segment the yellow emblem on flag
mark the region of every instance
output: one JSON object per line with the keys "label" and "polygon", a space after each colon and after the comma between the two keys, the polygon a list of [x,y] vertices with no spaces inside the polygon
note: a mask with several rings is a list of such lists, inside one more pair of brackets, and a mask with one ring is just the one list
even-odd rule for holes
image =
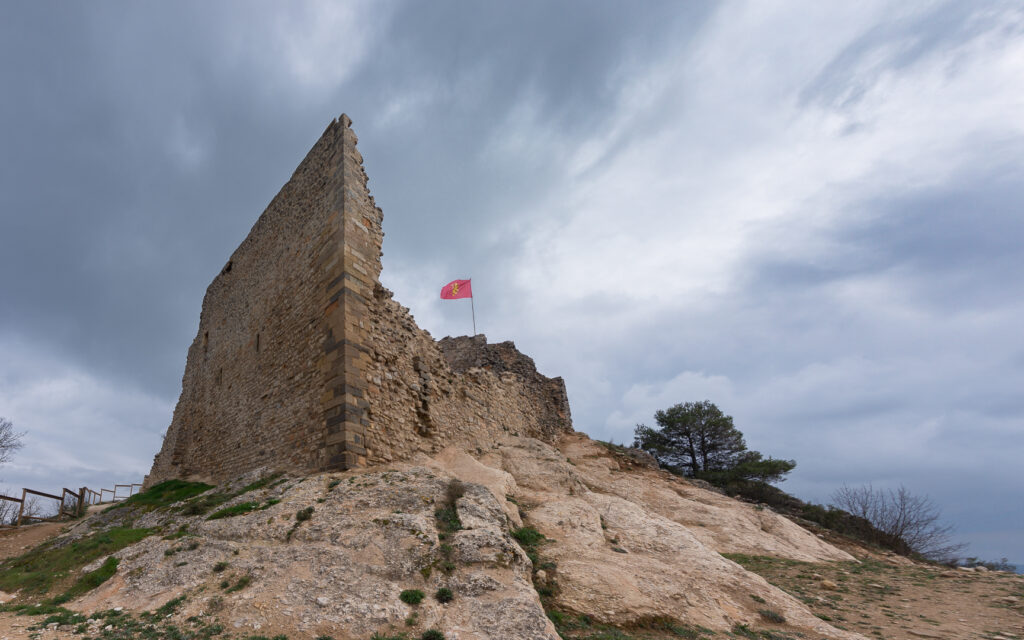
{"label": "yellow emblem on flag", "polygon": [[452,285],[451,294],[454,295],[458,295],[459,285],[457,282]]}

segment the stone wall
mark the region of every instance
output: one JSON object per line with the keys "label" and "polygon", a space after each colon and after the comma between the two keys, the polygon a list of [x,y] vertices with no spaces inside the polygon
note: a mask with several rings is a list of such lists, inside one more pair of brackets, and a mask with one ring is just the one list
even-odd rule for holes
{"label": "stone wall", "polygon": [[271,463],[295,469],[307,467],[317,458],[322,419],[321,394],[323,377],[318,368],[327,335],[318,329],[324,312],[324,259],[335,259],[340,242],[336,237],[338,209],[335,199],[341,188],[339,172],[341,126],[333,122],[267,209],[209,287],[204,298],[198,333],[189,350],[180,398],[162,448],[155,460],[151,478],[190,476],[221,477]]}
{"label": "stone wall", "polygon": [[383,217],[367,188],[367,179],[348,118],[344,116],[330,125],[206,291],[197,335],[189,350],[181,395],[161,450],[157,455],[146,484],[177,476],[219,481],[259,467],[304,471],[348,468],[407,458],[418,452],[434,452],[452,443],[482,443],[505,431],[549,440],[572,427],[563,381],[538,375],[531,359],[519,353],[511,342],[488,345],[484,336],[434,341],[379,283]]}
{"label": "stone wall", "polygon": [[518,351],[511,340],[489,345],[484,334],[471,337],[447,337],[437,342],[446,360],[455,372],[463,373],[475,368],[481,368],[499,375],[511,372],[524,388],[525,395],[535,400],[529,407],[535,421],[544,429],[543,438],[552,442],[560,433],[571,430],[571,415],[564,381],[560,378],[548,378],[538,373],[533,359]]}
{"label": "stone wall", "polygon": [[[563,379],[547,378],[537,372],[531,359],[516,351],[511,341],[489,346],[483,334],[472,338],[448,338],[436,343],[427,332],[418,328],[408,310],[392,300],[390,292],[380,286],[376,293],[376,311],[373,317],[373,369],[368,390],[370,426],[367,432],[367,455],[369,463],[381,463],[408,458],[416,452],[432,453],[454,443],[469,447],[481,447],[496,440],[502,433],[535,437],[552,443],[559,434],[573,431]],[[495,353],[503,353],[518,365],[515,369],[488,364]],[[460,366],[453,367],[446,356],[456,344],[461,355]]]}

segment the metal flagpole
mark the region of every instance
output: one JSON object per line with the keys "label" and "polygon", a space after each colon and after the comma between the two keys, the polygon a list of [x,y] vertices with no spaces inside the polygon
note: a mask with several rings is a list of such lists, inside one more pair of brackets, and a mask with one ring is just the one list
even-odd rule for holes
{"label": "metal flagpole", "polygon": [[[471,290],[471,297],[470,295],[471,302],[471,306],[473,321],[473,335],[476,336],[475,315],[475,311],[474,298]],[[471,277],[470,279],[469,278],[471,284]]]}

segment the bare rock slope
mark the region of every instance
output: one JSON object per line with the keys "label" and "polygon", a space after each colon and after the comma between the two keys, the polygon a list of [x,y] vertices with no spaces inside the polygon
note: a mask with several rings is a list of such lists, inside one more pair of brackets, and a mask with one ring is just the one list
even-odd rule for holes
{"label": "bare rock slope", "polygon": [[[670,619],[723,634],[737,626],[764,627],[763,610],[775,610],[786,623],[767,627],[813,638],[861,638],[830,626],[795,599],[719,554],[736,552],[820,563],[853,558],[770,511],[757,509],[617,455],[580,434],[570,434],[552,446],[533,439],[513,437],[469,450],[451,448],[404,463],[360,471],[280,478],[224,502],[218,509],[236,507],[237,515],[212,519],[185,503],[141,513],[130,506],[94,516],[76,525],[65,537],[72,540],[118,524],[152,528],[159,533],[115,553],[120,562],[114,577],[67,606],[86,613],[120,606],[131,611],[152,610],[184,595],[173,616],[219,620],[229,633],[312,638],[328,635],[337,640],[404,633],[413,638],[432,628],[451,639],[558,639],[544,607],[623,627]],[[453,502],[462,528],[454,527],[436,512],[448,502]],[[421,590],[427,598],[410,606],[400,596],[404,590]],[[522,544],[524,524],[545,537],[534,545]],[[433,596],[440,589],[450,589],[454,599],[443,603]],[[255,480],[253,475],[235,480],[234,488]]]}

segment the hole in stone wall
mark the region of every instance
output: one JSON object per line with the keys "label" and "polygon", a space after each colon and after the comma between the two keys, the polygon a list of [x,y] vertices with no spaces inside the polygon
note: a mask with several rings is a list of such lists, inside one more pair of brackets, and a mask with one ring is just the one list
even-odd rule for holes
{"label": "hole in stone wall", "polygon": [[255,339],[255,349],[258,353],[260,350],[260,335],[261,334],[257,333]]}
{"label": "hole in stone wall", "polygon": [[233,264],[233,263],[234,262],[229,260],[226,264],[222,270],[221,274],[223,275],[231,272]]}
{"label": "hole in stone wall", "polygon": [[208,350],[209,334],[208,332],[204,332],[203,341],[203,347],[204,355]]}

